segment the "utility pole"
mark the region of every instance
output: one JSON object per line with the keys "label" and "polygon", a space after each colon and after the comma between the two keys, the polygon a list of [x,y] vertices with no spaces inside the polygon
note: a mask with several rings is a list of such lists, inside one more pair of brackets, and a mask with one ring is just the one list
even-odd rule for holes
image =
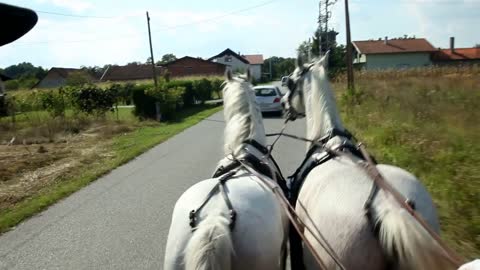
{"label": "utility pole", "polygon": [[269,67],[270,81],[272,81],[272,57],[270,57],[269,62]]}
{"label": "utility pole", "polygon": [[319,3],[318,29],[317,29],[319,45],[319,54],[323,56],[323,51],[327,51],[331,48],[329,31],[328,26],[328,22],[331,17],[331,12],[329,11],[329,7],[335,4],[338,0],[320,0]]}
{"label": "utility pole", "polygon": [[346,28],[346,38],[347,48],[346,46],[347,52],[346,51],[347,55],[347,86],[349,90],[353,90],[354,88],[353,64],[352,57],[352,48],[350,30],[349,9],[348,4],[348,0],[345,0],[345,8]]}
{"label": "utility pole", "polygon": [[149,40],[151,57],[152,71],[154,81],[155,89],[158,89],[157,79],[156,72],[155,63],[153,54],[153,50],[151,36],[150,23],[150,19],[148,11],[146,13],[148,29]]}

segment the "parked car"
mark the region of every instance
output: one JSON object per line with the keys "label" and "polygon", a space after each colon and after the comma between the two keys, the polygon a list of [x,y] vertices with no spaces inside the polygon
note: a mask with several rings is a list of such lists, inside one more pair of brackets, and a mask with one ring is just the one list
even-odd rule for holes
{"label": "parked car", "polygon": [[256,100],[262,112],[273,112],[281,114],[283,113],[283,108],[281,104],[281,99],[283,95],[278,87],[273,85],[260,85],[262,86],[257,86],[253,88],[255,92],[256,96]]}
{"label": "parked car", "polygon": [[281,84],[282,86],[286,86],[287,85],[288,77],[289,76],[283,76],[281,79]]}

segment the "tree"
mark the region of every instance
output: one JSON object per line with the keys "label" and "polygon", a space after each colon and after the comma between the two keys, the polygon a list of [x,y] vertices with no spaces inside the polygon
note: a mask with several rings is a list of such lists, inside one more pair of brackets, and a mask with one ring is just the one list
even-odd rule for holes
{"label": "tree", "polygon": [[103,66],[105,67],[95,66],[81,66],[81,69],[85,71],[89,74],[96,78],[98,78],[102,76],[108,65]]}
{"label": "tree", "polygon": [[291,73],[295,68],[295,58],[285,58],[273,56],[272,57],[265,59],[264,63],[262,67],[262,73],[265,74],[269,74],[270,72],[270,61],[272,64],[272,78],[278,79],[283,76],[285,76]]}
{"label": "tree", "polygon": [[4,69],[2,72],[6,75],[12,78],[17,79],[21,77],[26,78],[33,78],[40,79],[44,77],[47,71],[41,67],[36,67],[32,64],[28,62],[24,62],[16,65],[12,65]]}
{"label": "tree", "polygon": [[308,61],[310,60],[311,53],[312,47],[312,43],[309,38],[309,40],[305,41],[302,42],[297,49],[298,56],[302,58],[303,60]]}
{"label": "tree", "polygon": [[32,64],[28,62],[25,62],[14,65],[12,65],[2,70],[2,74],[4,74],[14,79],[10,81],[6,85],[6,89],[11,90],[22,88],[30,88],[36,84],[38,80],[43,78],[46,75],[47,71],[41,67],[36,67]]}
{"label": "tree", "polygon": [[163,64],[176,60],[177,58],[174,54],[170,53],[168,54],[166,54],[162,56],[161,60],[161,64]]}

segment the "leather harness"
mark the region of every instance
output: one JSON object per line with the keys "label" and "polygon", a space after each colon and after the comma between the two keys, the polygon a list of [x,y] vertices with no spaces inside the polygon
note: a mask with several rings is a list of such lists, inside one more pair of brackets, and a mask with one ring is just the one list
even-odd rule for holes
{"label": "leather harness", "polygon": [[[346,128],[344,131],[334,128],[327,134],[327,135],[319,139],[316,144],[312,144],[300,166],[297,169],[289,178],[292,184],[290,188],[289,199],[290,204],[295,208],[299,193],[308,174],[315,168],[337,156],[334,151],[328,151],[328,148],[322,152],[317,154],[317,151],[330,140],[335,137],[338,136],[346,138],[347,140],[336,148],[337,151],[348,151],[353,155],[365,161],[365,159],[361,151],[354,144],[350,142],[354,137]],[[291,263],[292,263],[291,270],[301,270],[305,269],[303,261],[303,249],[301,239],[299,233],[292,228],[289,233]],[[374,197],[378,190],[377,184],[373,183],[369,196],[364,206],[367,217],[373,226],[375,233],[378,227],[376,226],[370,210],[370,207]],[[372,156],[371,160],[375,160]]]}
{"label": "leather harness", "polygon": [[[203,202],[198,208],[194,209],[189,212],[189,224],[193,231],[195,229],[198,221],[197,216],[198,212],[204,207],[217,191],[219,190],[229,210],[230,221],[229,226],[232,231],[235,227],[236,213],[225,189],[225,183],[234,176],[242,165],[236,158],[232,162],[225,166],[219,166],[213,175],[213,179],[218,177],[218,182],[207,195]],[[268,156],[274,165],[275,167],[275,175],[272,175],[272,170],[267,164],[252,154],[248,152],[239,159],[253,168],[258,172],[266,176],[271,179],[276,179],[278,184],[286,196],[288,191],[285,180],[278,165],[271,155],[269,150],[255,140],[247,140],[243,142],[252,146],[263,154]]]}

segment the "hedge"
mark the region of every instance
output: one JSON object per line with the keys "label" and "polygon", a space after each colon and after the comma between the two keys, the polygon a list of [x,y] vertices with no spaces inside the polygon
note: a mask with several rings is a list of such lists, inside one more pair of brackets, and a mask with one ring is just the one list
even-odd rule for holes
{"label": "hedge", "polygon": [[161,77],[158,82],[158,89],[157,91],[152,83],[142,84],[137,84],[129,83],[123,84],[115,83],[102,86],[91,84],[85,84],[77,86],[68,86],[53,90],[34,90],[30,92],[15,95],[15,98],[8,98],[9,102],[14,102],[15,111],[27,112],[30,111],[47,110],[54,117],[63,116],[66,109],[71,108],[87,114],[102,115],[108,111],[113,110],[113,106],[124,103],[128,105],[133,102],[136,108],[134,112],[140,118],[156,118],[155,103],[159,101],[163,120],[168,120],[173,119],[175,112],[184,107],[191,107],[200,102],[203,103],[207,100],[212,98],[212,95],[215,91],[220,98],[221,86],[224,81],[219,78],[198,78],[176,79],[168,81]]}

